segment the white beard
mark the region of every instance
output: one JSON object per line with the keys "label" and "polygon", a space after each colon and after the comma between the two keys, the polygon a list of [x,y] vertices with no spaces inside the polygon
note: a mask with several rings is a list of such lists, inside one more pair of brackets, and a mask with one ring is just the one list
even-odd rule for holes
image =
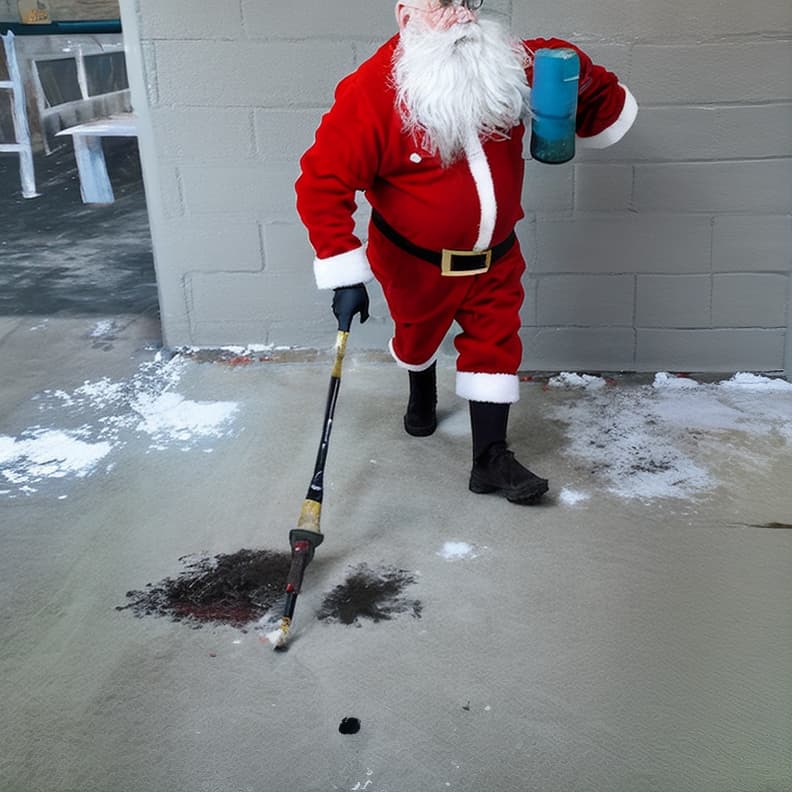
{"label": "white beard", "polygon": [[402,32],[394,57],[393,77],[395,82],[397,104],[403,120],[405,132],[414,136],[427,152],[440,157],[445,167],[461,156],[472,139],[491,139],[507,135],[528,113],[530,91],[524,72],[527,55],[520,42],[514,40],[500,24],[490,20],[480,20],[455,25],[447,30],[432,30],[414,16]]}

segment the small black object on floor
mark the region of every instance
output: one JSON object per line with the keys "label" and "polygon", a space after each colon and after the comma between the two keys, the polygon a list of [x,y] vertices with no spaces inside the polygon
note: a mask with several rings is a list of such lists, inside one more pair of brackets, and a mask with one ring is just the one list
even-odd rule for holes
{"label": "small black object on floor", "polygon": [[361,725],[360,719],[353,717],[344,717],[339,726],[339,732],[346,735],[359,733]]}

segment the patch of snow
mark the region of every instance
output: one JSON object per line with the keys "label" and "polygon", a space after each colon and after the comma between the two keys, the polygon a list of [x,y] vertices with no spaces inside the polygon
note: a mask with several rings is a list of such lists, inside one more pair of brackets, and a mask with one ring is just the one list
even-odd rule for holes
{"label": "patch of snow", "polygon": [[653,498],[658,497],[687,497],[714,484],[705,468],[699,465],[679,447],[668,431],[657,432],[657,422],[649,409],[647,397],[637,398],[633,389],[627,392],[609,393],[607,398],[593,397],[556,408],[552,414],[568,424],[569,453],[589,463],[593,472],[607,481],[609,491],[623,497]]}
{"label": "patch of snow", "polygon": [[691,389],[699,387],[699,383],[695,380],[687,377],[669,375],[667,372],[658,372],[654,377],[653,387],[657,389],[670,389],[674,390]]}
{"label": "patch of snow", "polygon": [[[42,413],[57,418],[47,427],[29,427],[17,438],[0,435],[0,478],[17,486],[10,494],[5,488],[0,494],[14,496],[22,491],[22,485],[55,478],[81,478],[98,471],[98,462],[126,443],[130,435],[138,434],[150,438],[149,450],[162,450],[175,446],[186,452],[202,441],[228,436],[239,407],[236,402],[191,401],[176,391],[188,362],[177,356],[164,361],[159,352],[154,360],[142,364],[130,379],[115,382],[106,377],[94,382],[87,381],[70,392],[62,389],[47,390],[33,397]],[[114,468],[111,462],[103,468],[108,472]],[[60,427],[80,425],[78,429]]]}
{"label": "patch of snow", "polygon": [[573,506],[579,503],[590,499],[590,494],[585,492],[574,490],[564,487],[559,494],[559,501],[565,505]]}
{"label": "patch of snow", "polygon": [[119,442],[123,431],[134,431],[149,435],[153,441],[152,448],[160,449],[171,443],[188,444],[201,439],[222,437],[238,409],[237,402],[200,402],[187,399],[176,390],[187,363],[182,358],[176,357],[166,362],[157,359],[151,363],[144,363],[130,380],[118,381],[103,378],[94,382],[86,382],[71,393],[60,390],[44,392],[39,398],[42,410],[47,411],[58,407],[69,408],[72,413],[90,413],[96,422],[94,433],[115,443]]}
{"label": "patch of snow", "polygon": [[731,379],[720,383],[721,387],[728,389],[738,389],[754,391],[783,391],[792,392],[792,383],[780,378],[774,378],[742,372],[735,374]]}
{"label": "patch of snow", "polygon": [[112,334],[116,328],[116,323],[112,320],[102,320],[97,322],[89,336],[95,338],[99,338],[106,337]]}
{"label": "patch of snow", "polygon": [[141,419],[136,427],[138,431],[147,433],[159,444],[175,441],[188,442],[197,437],[219,437],[227,423],[232,420],[238,408],[236,402],[197,402],[186,399],[178,393],[168,392],[154,396],[150,394],[140,394],[131,406]]}
{"label": "patch of snow", "polygon": [[[779,385],[779,380],[751,375],[737,375],[729,381],[712,384],[679,385],[662,371],[652,385],[591,391],[587,389],[572,403],[559,404],[549,409],[549,416],[567,423],[567,453],[585,462],[591,477],[604,481],[609,492],[625,498],[687,498],[714,488],[718,482],[707,459],[723,445],[724,433],[731,432],[777,437],[788,443],[792,443],[792,403],[789,384]],[[754,467],[767,462],[761,455],[742,449],[739,460]],[[767,391],[758,397],[756,390]]]}
{"label": "patch of snow", "polygon": [[273,351],[279,351],[288,350],[292,348],[288,346],[276,346],[273,344],[252,343],[247,345],[228,345],[217,347],[205,347],[193,345],[188,345],[179,348],[190,354],[197,354],[207,350],[223,352],[239,356],[243,356],[249,354],[256,354],[269,353]]}
{"label": "patch of snow", "polygon": [[640,407],[645,407],[653,420],[660,420],[660,425],[666,425],[681,433],[689,430],[730,431],[741,428],[751,417],[738,407],[720,400],[712,387],[703,386],[698,389],[685,391],[683,396],[679,391],[659,391],[653,400],[642,398]]}
{"label": "patch of snow", "polygon": [[606,381],[601,377],[584,374],[578,374],[570,372],[562,372],[548,380],[549,387],[582,388],[596,390],[606,386]]}
{"label": "patch of snow", "polygon": [[468,558],[476,558],[477,556],[473,546],[465,542],[457,541],[450,541],[444,543],[443,547],[437,554],[447,560],[458,560]]}
{"label": "patch of snow", "polygon": [[94,408],[101,409],[117,404],[122,400],[127,387],[127,383],[121,382],[113,382],[107,378],[92,383],[87,381],[81,386],[75,390],[72,398],[65,394],[67,399],[78,399],[86,406],[90,405]]}
{"label": "patch of snow", "polygon": [[0,473],[8,482],[18,485],[27,485],[47,479],[71,476],[81,478],[90,474],[101,460],[109,454],[112,449],[111,444],[105,441],[90,443],[62,430],[35,430],[19,439],[0,435]]}

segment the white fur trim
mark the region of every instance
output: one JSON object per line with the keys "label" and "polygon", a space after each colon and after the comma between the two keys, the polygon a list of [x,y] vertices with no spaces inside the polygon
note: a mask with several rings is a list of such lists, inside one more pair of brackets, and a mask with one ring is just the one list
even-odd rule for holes
{"label": "white fur trim", "polygon": [[478,401],[500,403],[513,403],[519,401],[519,379],[517,375],[467,372],[458,371],[456,377],[456,393],[461,397],[473,401]]}
{"label": "white fur trim", "polygon": [[476,136],[467,141],[465,151],[469,168],[473,177],[480,203],[481,213],[478,238],[473,247],[477,250],[482,250],[490,247],[495,226],[497,211],[497,207],[493,180],[491,171],[480,139]]}
{"label": "white fur trim", "polygon": [[391,354],[398,366],[409,371],[418,372],[428,369],[434,362],[437,356],[437,350],[427,362],[418,365],[408,364],[401,360],[394,351],[393,344],[393,339],[391,338],[389,342],[389,350]]}
{"label": "white fur trim", "polygon": [[598,134],[590,137],[580,137],[576,139],[582,148],[602,149],[616,143],[623,137],[633,124],[636,118],[638,110],[637,101],[626,86],[619,84],[625,92],[625,101],[621,113],[614,123]]}
{"label": "white fur trim", "polygon": [[359,247],[350,251],[323,259],[315,258],[314,263],[314,272],[317,288],[322,289],[329,289],[354,285],[371,281],[373,275],[363,247]]}

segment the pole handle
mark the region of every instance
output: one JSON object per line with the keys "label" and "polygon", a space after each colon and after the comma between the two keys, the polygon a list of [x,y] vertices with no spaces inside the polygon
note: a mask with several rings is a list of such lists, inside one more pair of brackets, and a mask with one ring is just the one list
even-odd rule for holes
{"label": "pole handle", "polygon": [[336,338],[335,351],[335,358],[331,376],[340,380],[349,334],[349,330],[343,330],[339,327]]}

